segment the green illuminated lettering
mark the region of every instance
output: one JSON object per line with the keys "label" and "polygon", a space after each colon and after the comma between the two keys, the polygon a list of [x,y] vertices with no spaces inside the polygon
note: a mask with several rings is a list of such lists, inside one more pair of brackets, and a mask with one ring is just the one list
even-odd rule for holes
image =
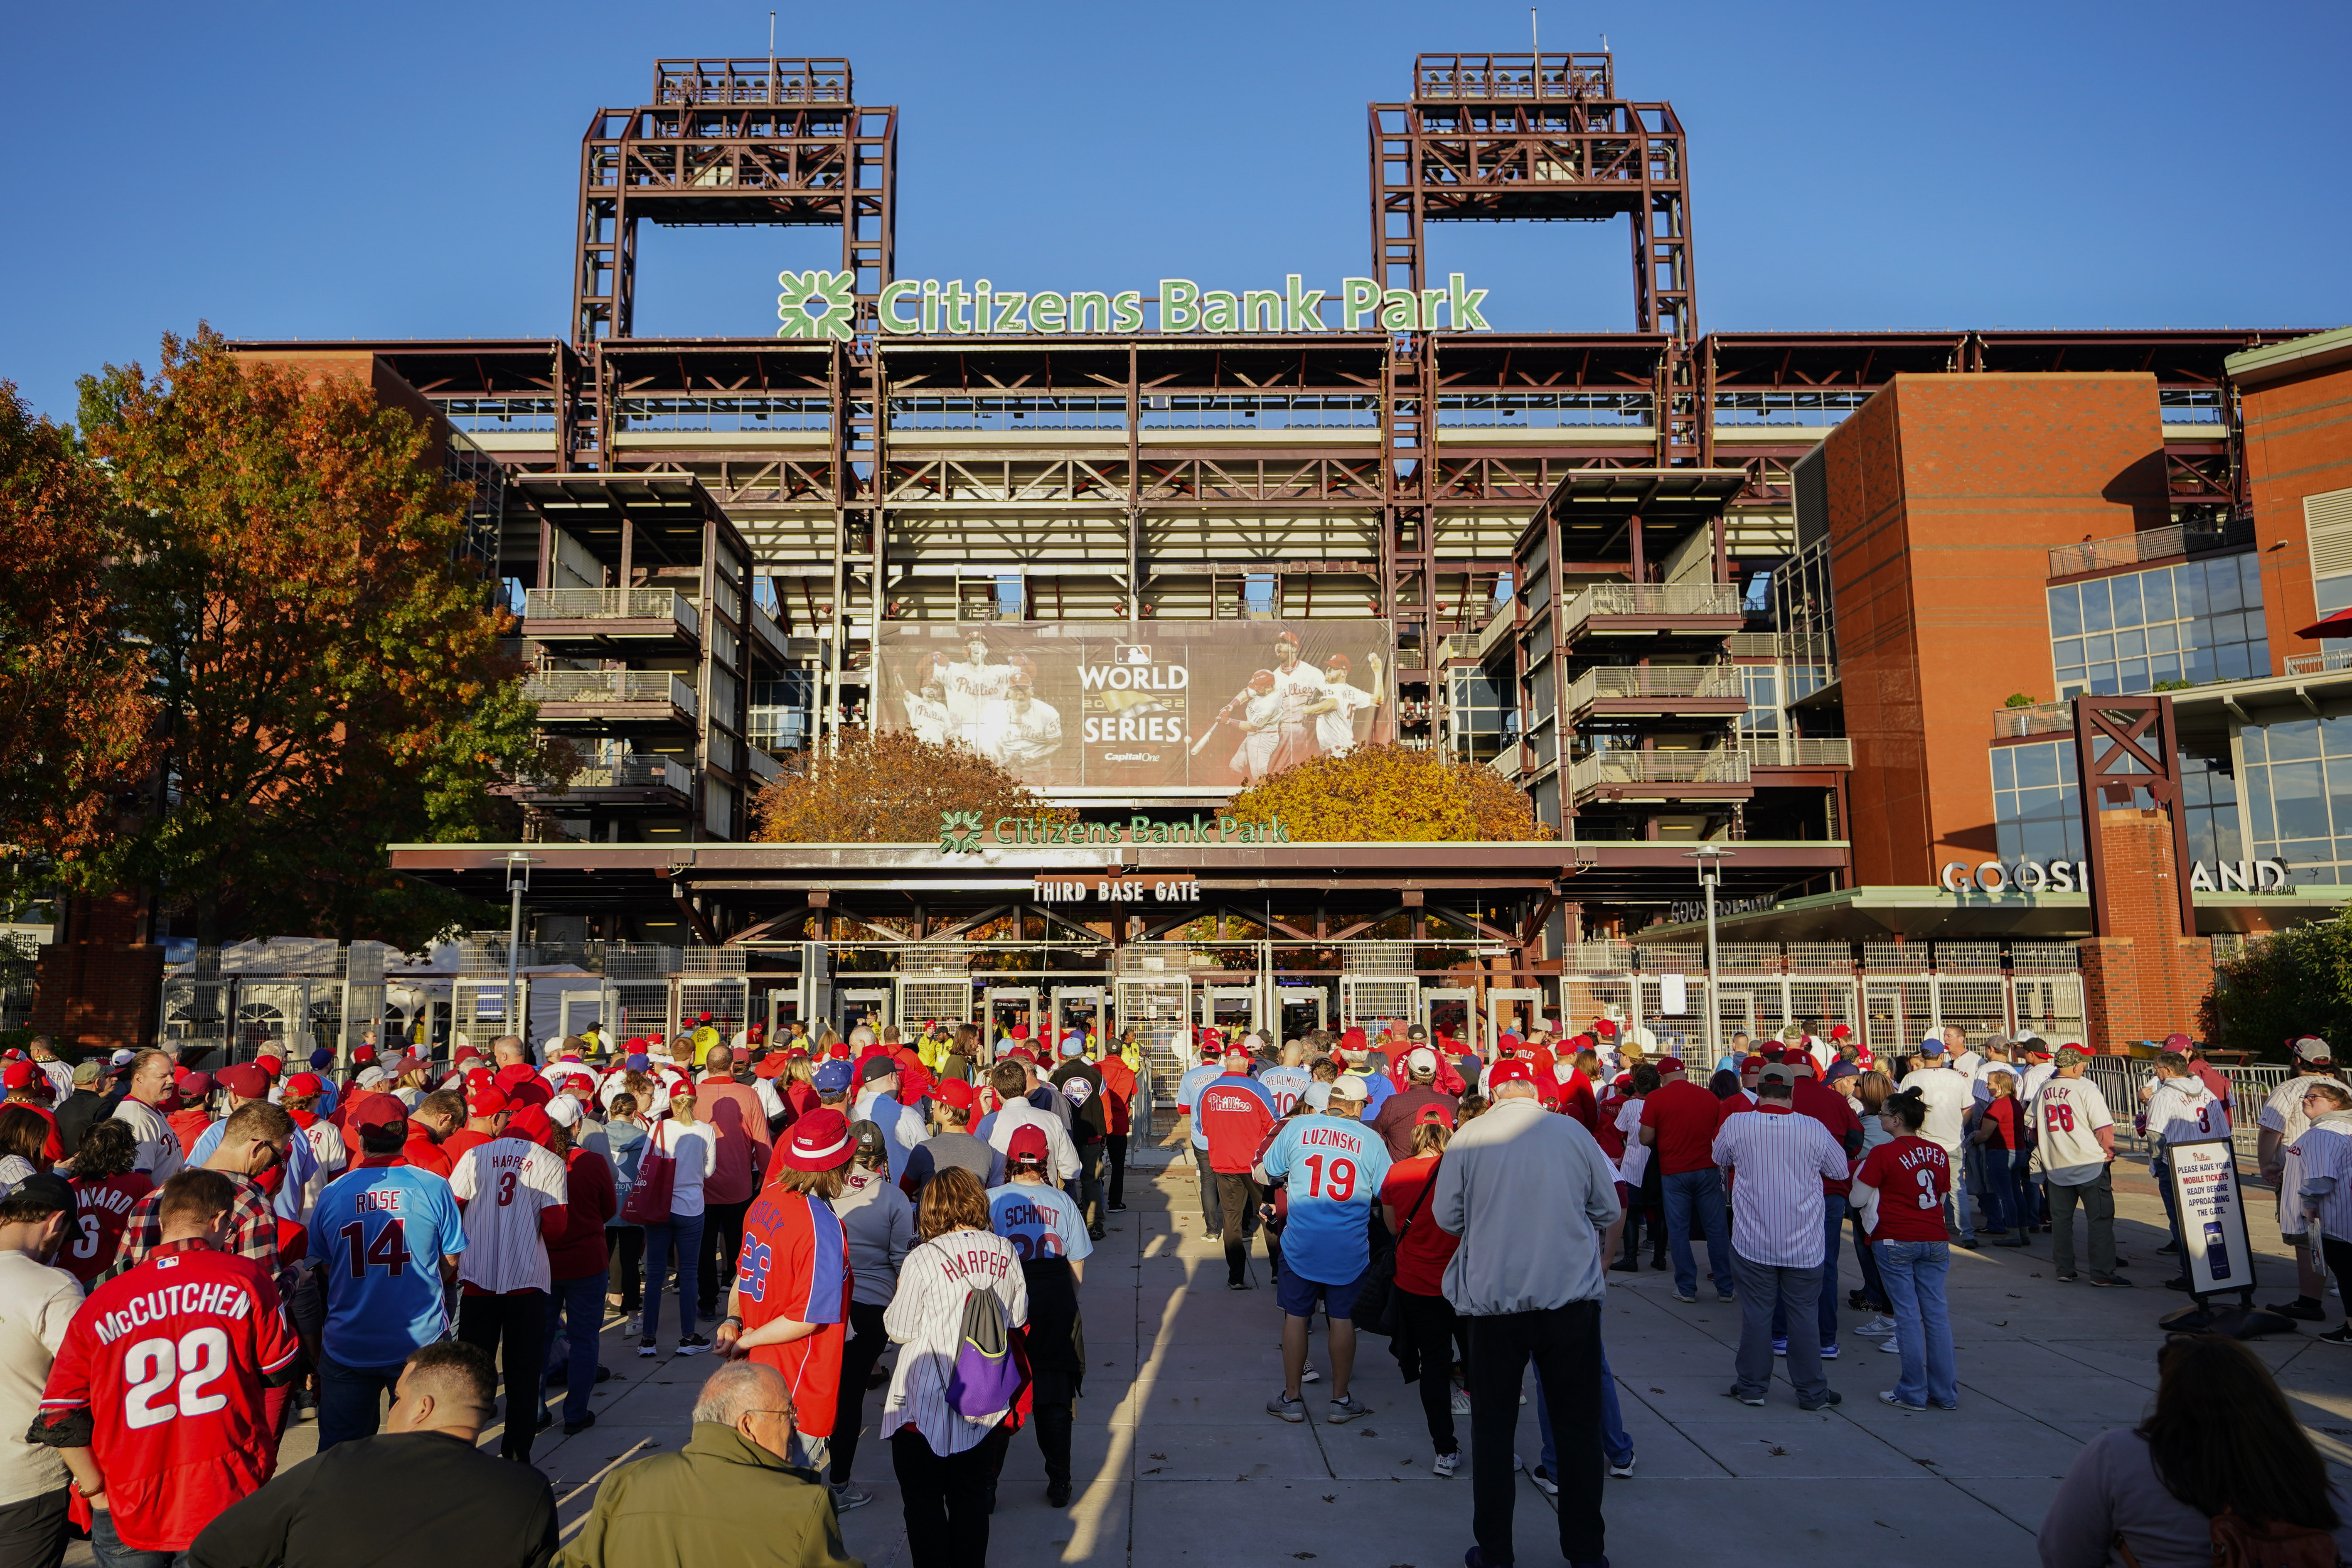
{"label": "green illuminated lettering", "polygon": [[1170,841],[1168,827],[1164,822],[1153,823],[1151,841],[1156,844],[1163,844]]}
{"label": "green illuminated lettering", "polygon": [[[1138,815],[1131,819],[1129,842],[1141,844],[1147,841],[1150,823],[1147,816]],[[1162,298],[1164,302],[1166,284],[1162,282]]]}
{"label": "green illuminated lettering", "polygon": [[1275,819],[1268,825],[1271,836],[1270,841],[1276,843],[1287,843],[1291,841],[1284,825],[1279,819]]}
{"label": "green illuminated lettering", "polygon": [[938,332],[940,322],[940,294],[938,283],[933,278],[923,281],[923,299],[921,308],[922,329],[927,335]]}
{"label": "green illuminated lettering", "polygon": [[948,333],[969,334],[973,329],[966,308],[971,300],[964,292],[961,279],[947,282],[942,291],[941,299],[944,326]]}
{"label": "green illuminated lettering", "polygon": [[992,285],[988,278],[980,278],[975,284],[973,297],[973,309],[974,330],[981,334],[987,334],[991,328],[992,300]]}
{"label": "green illuminated lettering", "polygon": [[1286,274],[1286,329],[1292,332],[1321,331],[1326,329],[1319,311],[1325,290],[1304,291],[1300,274]]}
{"label": "green illuminated lettering", "polygon": [[1108,296],[1101,292],[1081,291],[1069,294],[1068,304],[1070,319],[1068,329],[1075,332],[1101,332],[1108,329],[1111,317],[1111,303]]}
{"label": "green illuminated lettering", "polygon": [[1001,844],[1013,841],[1013,833],[1008,825],[1016,823],[1017,820],[1006,815],[996,820],[992,825],[992,830],[996,841]]}
{"label": "green illuminated lettering", "polygon": [[1419,291],[1421,324],[1427,329],[1435,330],[1438,326],[1438,311],[1447,303],[1449,297],[1448,289],[1424,289]]}
{"label": "green illuminated lettering", "polygon": [[1026,333],[1029,329],[1028,324],[1023,318],[1024,308],[1029,298],[1024,292],[996,294],[996,308],[992,328],[992,332],[1006,334]]}
{"label": "green illuminated lettering", "polygon": [[1240,330],[1244,331],[1277,333],[1283,330],[1284,297],[1275,290],[1248,290],[1242,295]]}
{"label": "green illuminated lettering", "polygon": [[1237,825],[1235,820],[1228,815],[1220,815],[1217,821],[1218,841],[1223,842],[1233,834]]}
{"label": "green illuminated lettering", "polygon": [[1201,313],[1198,308],[1200,294],[1196,284],[1189,279],[1161,278],[1159,285],[1160,329],[1162,333],[1192,332],[1201,327]]}
{"label": "green illuminated lettering", "polygon": [[1363,317],[1376,308],[1380,302],[1381,291],[1378,283],[1370,277],[1350,277],[1343,278],[1343,330],[1353,332],[1361,329]]}
{"label": "green illuminated lettering", "polygon": [[1031,319],[1038,332],[1059,332],[1066,330],[1067,300],[1060,293],[1042,292],[1033,296],[1030,308]]}
{"label": "green illuminated lettering", "polygon": [[1230,333],[1239,330],[1240,308],[1236,296],[1229,291],[1211,291],[1202,296],[1202,324],[1203,330],[1212,333]]}
{"label": "green illuminated lettering", "polygon": [[1462,273],[1449,274],[1450,308],[1451,320],[1455,329],[1489,329],[1489,325],[1477,308],[1490,291],[1486,289],[1465,290],[1465,277]]}
{"label": "green illuminated lettering", "polygon": [[1139,290],[1125,290],[1113,296],[1111,331],[1118,333],[1131,333],[1141,330],[1144,319]]}
{"label": "green illuminated lettering", "polygon": [[1415,296],[1411,290],[1391,289],[1384,291],[1378,321],[1383,330],[1393,332],[1418,329],[1421,326]]}
{"label": "green illuminated lettering", "polygon": [[897,310],[901,300],[914,299],[919,301],[923,286],[919,280],[903,279],[890,283],[882,289],[877,303],[877,319],[881,330],[887,333],[911,333],[921,329],[920,310],[913,319],[901,318]]}

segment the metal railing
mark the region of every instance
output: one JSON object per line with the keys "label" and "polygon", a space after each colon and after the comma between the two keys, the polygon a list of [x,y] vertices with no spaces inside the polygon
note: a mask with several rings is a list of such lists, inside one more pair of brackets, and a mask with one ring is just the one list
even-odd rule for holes
{"label": "metal railing", "polygon": [[1572,634],[1577,628],[1595,616],[1738,616],[1743,613],[1741,591],[1736,586],[1717,584],[1655,584],[1601,583],[1588,588],[1569,601],[1564,612],[1563,637]]}
{"label": "metal railing", "polygon": [[667,703],[688,716],[698,714],[698,706],[693,688],[669,672],[541,670],[525,680],[525,699],[542,704]]}
{"label": "metal railing", "polygon": [[1748,753],[1752,766],[1805,767],[1810,766],[1853,766],[1852,740],[1841,737],[1810,738],[1806,737],[1761,736],[1746,737],[1742,747]]}
{"label": "metal railing", "polygon": [[1424,55],[1416,59],[1414,90],[1416,98],[1484,99],[1513,98],[1605,99],[1612,93],[1612,59],[1604,53],[1540,53]]}
{"label": "metal railing", "polygon": [[1589,670],[1566,690],[1564,706],[1573,712],[1601,699],[1650,698],[1746,699],[1745,678],[1738,665],[1718,664],[1635,667],[1600,667]]}
{"label": "metal railing", "polygon": [[2060,702],[2015,706],[1995,710],[1992,717],[1995,738],[2014,738],[2042,735],[2072,734],[2074,727],[2072,703]]}
{"label": "metal railing", "polygon": [[1872,392],[1858,391],[1758,391],[1717,392],[1714,401],[1714,422],[1717,426],[1766,424],[1817,427],[1836,424],[1865,402]]}
{"label": "metal railing", "polygon": [[2048,575],[2053,579],[2112,568],[2175,558],[2192,553],[2251,545],[2253,541],[2252,519],[2232,519],[2218,529],[2171,524],[2130,534],[2053,549],[2048,552]]}
{"label": "metal railing", "polygon": [[525,609],[526,634],[529,622],[534,619],[576,620],[595,619],[670,620],[691,633],[700,630],[699,612],[693,601],[683,594],[668,589],[571,589],[527,590]]}
{"label": "metal railing", "polygon": [[1704,751],[1629,751],[1598,754],[1574,763],[1570,771],[1571,789],[1578,793],[1596,788],[1649,785],[1699,785],[1745,783],[1750,779],[1750,758],[1745,750],[1725,747]]}
{"label": "metal railing", "polygon": [[667,788],[686,795],[691,792],[691,774],[675,759],[659,754],[621,753],[578,769],[570,779],[570,789],[646,788]]}
{"label": "metal railing", "polygon": [[2291,655],[2285,661],[2285,674],[2291,675],[2321,674],[2352,668],[2352,647],[2328,649],[2315,653]]}

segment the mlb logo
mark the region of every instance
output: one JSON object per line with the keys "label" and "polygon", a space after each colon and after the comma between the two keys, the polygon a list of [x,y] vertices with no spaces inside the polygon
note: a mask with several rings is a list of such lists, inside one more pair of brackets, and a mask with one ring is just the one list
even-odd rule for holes
{"label": "mlb logo", "polygon": [[1114,663],[1128,665],[1147,665],[1154,663],[1151,645],[1119,643],[1115,643]]}

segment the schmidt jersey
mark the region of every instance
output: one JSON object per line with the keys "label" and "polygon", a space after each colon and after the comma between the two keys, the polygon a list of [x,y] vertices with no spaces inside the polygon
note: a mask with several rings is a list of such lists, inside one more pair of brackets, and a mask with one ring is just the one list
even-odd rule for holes
{"label": "schmidt jersey", "polygon": [[307,1254],[323,1265],[328,1308],[322,1341],[326,1354],[346,1367],[395,1367],[415,1349],[444,1338],[448,1326],[440,1268],[443,1255],[464,1253],[467,1246],[463,1218],[447,1180],[411,1166],[359,1168],[327,1185],[312,1211]]}
{"label": "schmidt jersey", "polygon": [[812,1437],[832,1437],[853,1281],[842,1223],[827,1202],[778,1185],[770,1185],[747,1211],[738,1264],[736,1307],[748,1331],[781,1318],[817,1325],[817,1332],[788,1343],[757,1346],[747,1353],[750,1358],[776,1369],[791,1388],[797,1428]]}
{"label": "schmidt jersey", "polygon": [[499,1294],[551,1288],[551,1272],[540,1219],[544,1210],[563,1207],[568,1202],[565,1166],[556,1155],[519,1136],[501,1136],[472,1148],[454,1163],[449,1186],[456,1198],[462,1202],[467,1242],[460,1262],[460,1281],[480,1293]]}
{"label": "schmidt jersey", "polygon": [[1007,1183],[987,1192],[992,1231],[1011,1242],[1024,1263],[1039,1260],[1081,1261],[1091,1254],[1092,1241],[1076,1203],[1066,1194],[1042,1182]]}
{"label": "schmidt jersey", "polygon": [[284,1320],[277,1287],[260,1264],[200,1243],[173,1243],[92,1292],[75,1317],[55,1360],[40,1402],[43,1424],[69,1432],[86,1412],[93,1457],[102,1470],[114,1528],[126,1547],[141,1552],[180,1552],[224,1510],[266,1483],[274,1472],[278,1440],[268,1419],[265,1380],[289,1368],[301,1349]]}
{"label": "schmidt jersey", "polygon": [[1305,1279],[1328,1285],[1345,1285],[1360,1278],[1370,1263],[1369,1216],[1392,1161],[1381,1136],[1357,1121],[1310,1114],[1287,1121],[1267,1149],[1262,1162],[1268,1176],[1284,1183],[1286,1193],[1286,1221],[1281,1240],[1285,1265]]}

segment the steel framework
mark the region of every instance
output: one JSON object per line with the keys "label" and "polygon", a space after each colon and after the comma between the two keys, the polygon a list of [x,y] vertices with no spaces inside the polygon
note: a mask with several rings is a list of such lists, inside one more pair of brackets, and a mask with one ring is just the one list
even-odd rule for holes
{"label": "steel framework", "polygon": [[1383,287],[1419,290],[1425,286],[1424,227],[1435,221],[1601,221],[1632,214],[1636,329],[1687,342],[1696,336],[1685,137],[1671,104],[1631,102],[1615,94],[1612,57],[1605,53],[1424,54],[1416,57],[1412,99],[1406,103],[1369,105],[1373,263]]}
{"label": "steel framework", "polygon": [[852,274],[860,322],[870,328],[875,298],[891,277],[894,251],[897,110],[856,105],[849,63],[842,58],[660,60],[647,105],[598,110],[583,140],[572,337],[578,345],[633,336],[636,226],[641,221],[682,225],[837,225],[841,232],[841,270]]}

